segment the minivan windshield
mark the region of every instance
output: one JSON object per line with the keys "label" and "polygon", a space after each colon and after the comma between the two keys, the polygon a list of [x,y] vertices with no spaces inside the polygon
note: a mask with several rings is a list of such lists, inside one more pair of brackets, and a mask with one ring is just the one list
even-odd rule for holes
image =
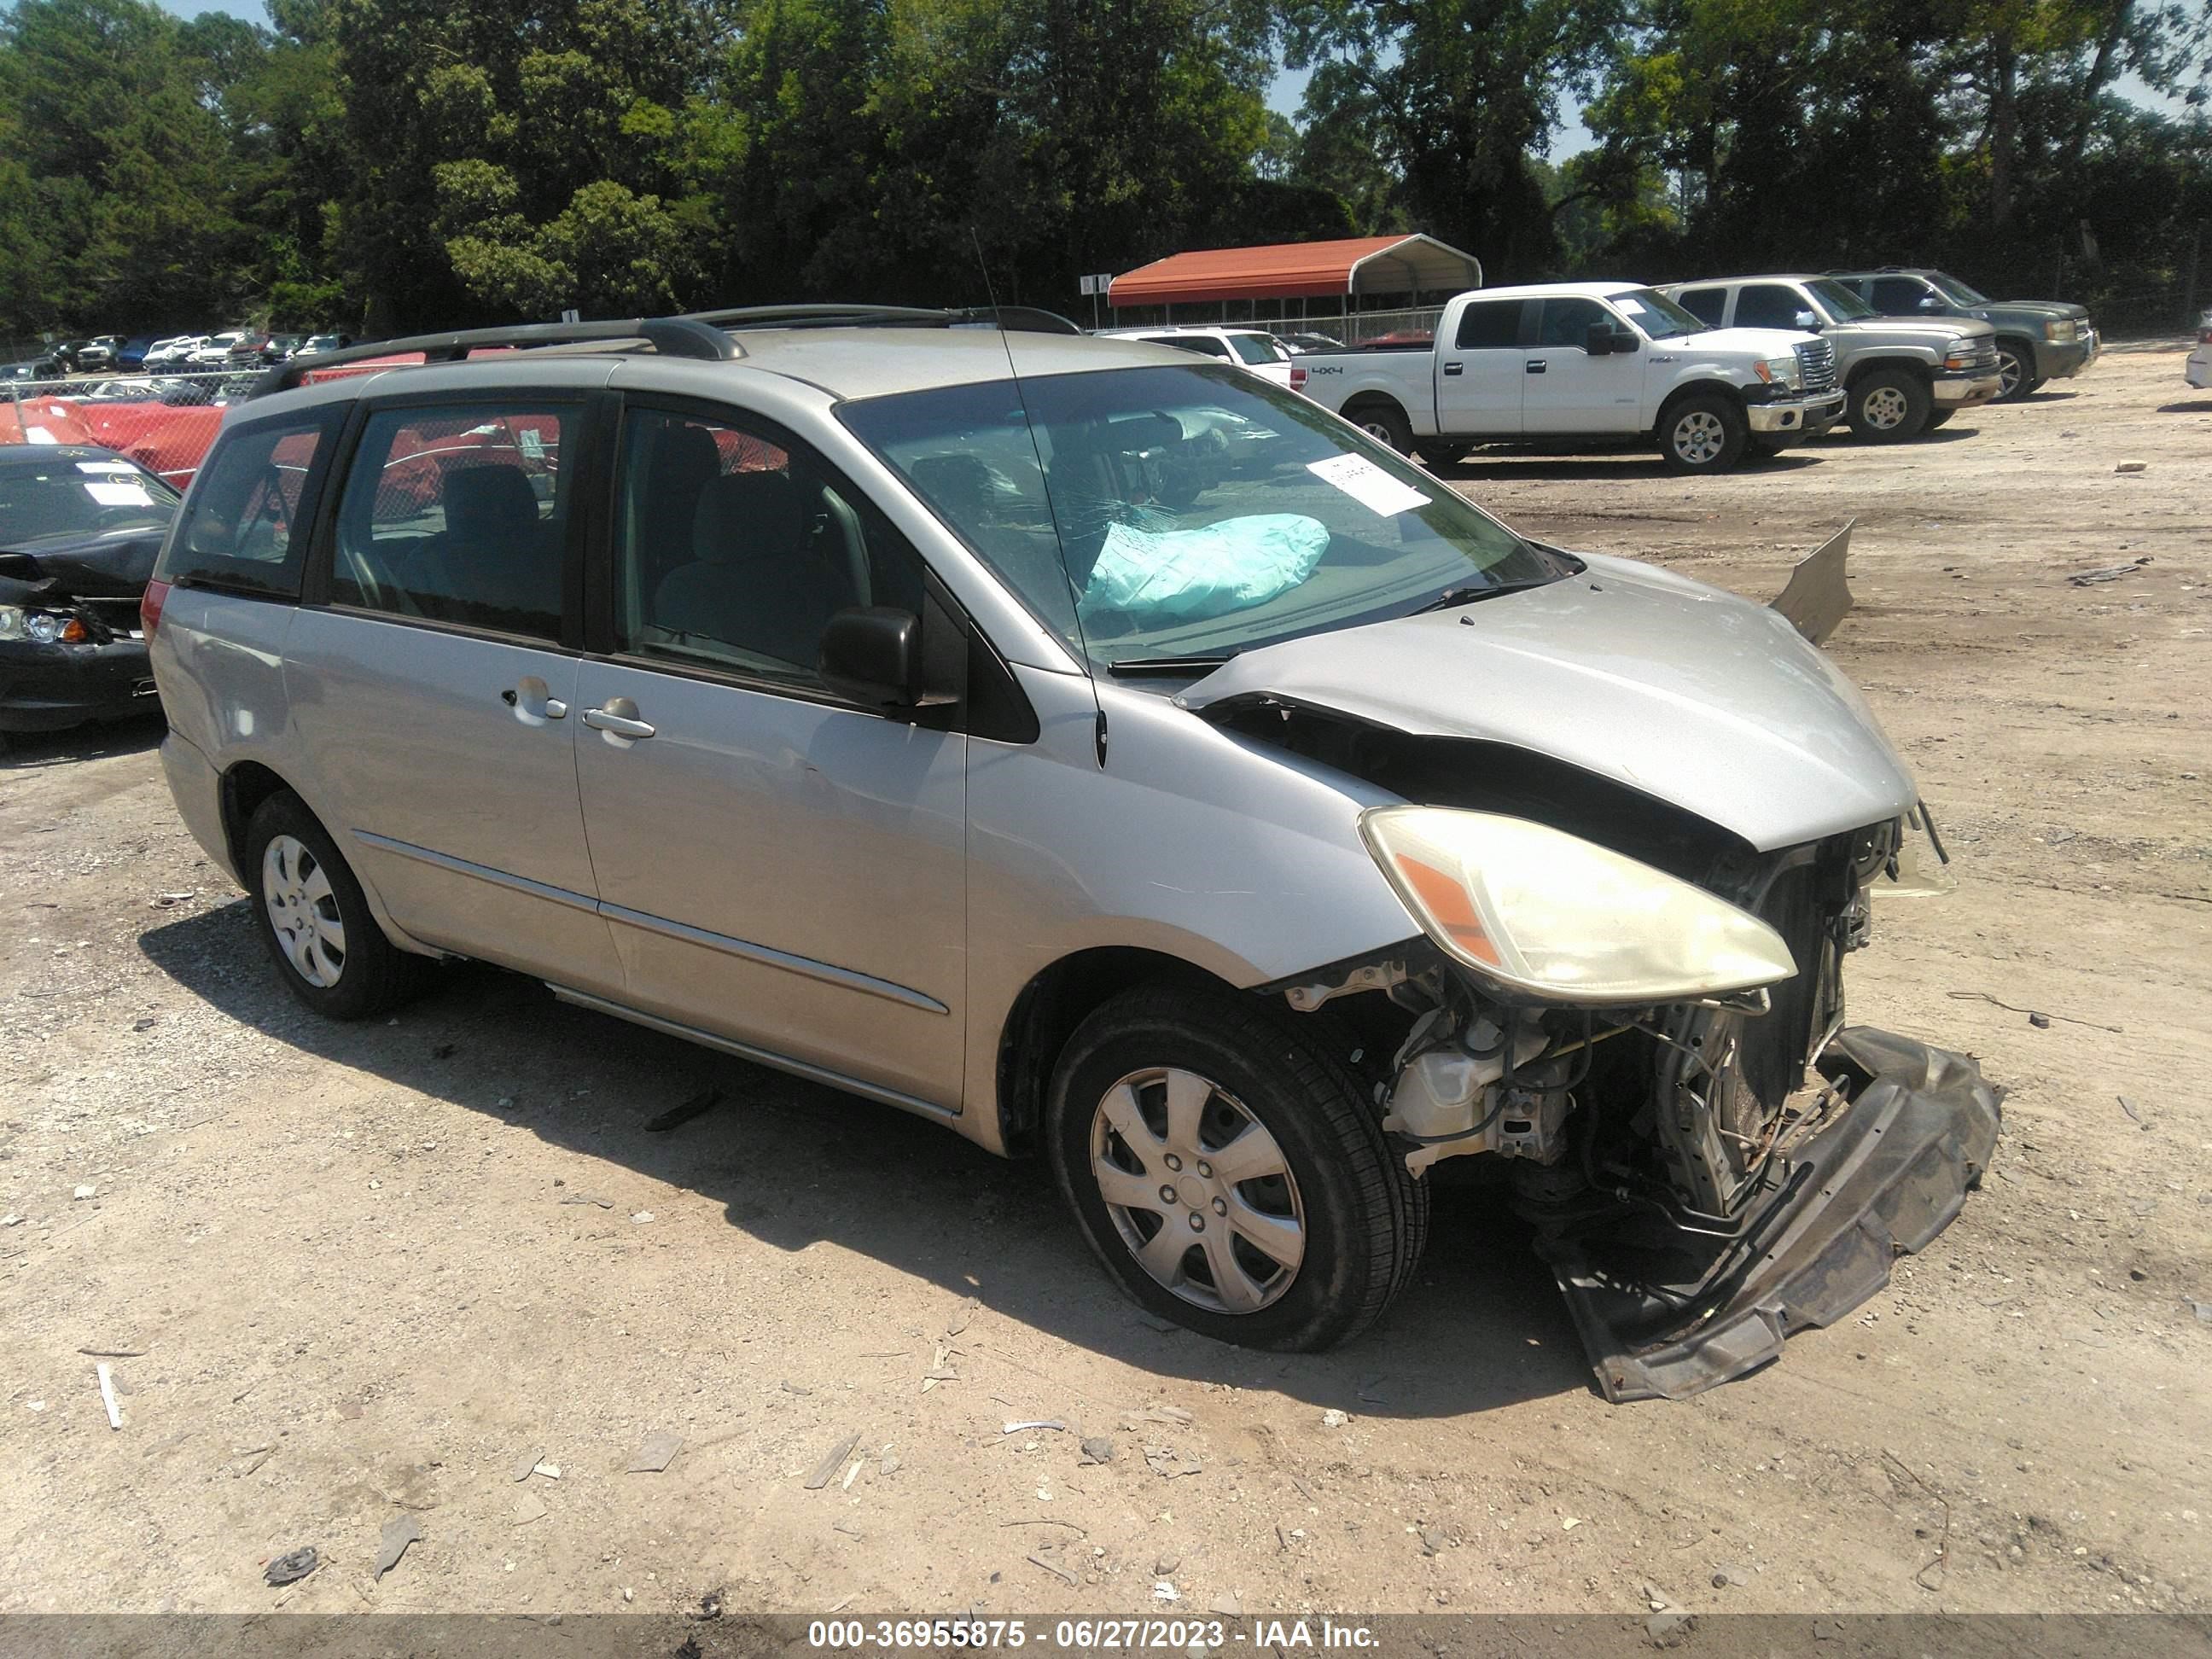
{"label": "minivan windshield", "polygon": [[1556,580],[1572,564],[1523,540],[1452,490],[1300,395],[1225,366],[1194,362],[998,380],[844,403],[838,415],[1054,631],[1099,664],[1226,657],[1260,645],[1410,613],[1448,594],[1472,602],[1496,591]]}
{"label": "minivan windshield", "polygon": [[1840,321],[1853,321],[1877,318],[1880,314],[1875,308],[1843,283],[1826,278],[1811,280],[1805,284],[1834,319]]}
{"label": "minivan windshield", "polygon": [[1705,331],[1711,326],[1671,299],[1653,289],[1645,289],[1607,296],[1610,303],[1624,313],[1650,338],[1656,341]]}

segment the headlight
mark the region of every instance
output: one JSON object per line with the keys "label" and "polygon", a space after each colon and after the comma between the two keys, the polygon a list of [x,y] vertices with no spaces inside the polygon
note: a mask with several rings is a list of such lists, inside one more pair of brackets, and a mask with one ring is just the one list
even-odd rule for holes
{"label": "headlight", "polygon": [[1588,841],[1528,820],[1481,812],[1416,805],[1372,809],[1360,817],[1361,835],[1374,858],[1422,929],[1440,947],[1480,977],[1547,1001],[1601,1006],[1679,1001],[1766,985],[1794,976],[1798,969],[1784,939],[1766,922],[1686,882]]}
{"label": "headlight", "polygon": [[45,612],[32,611],[26,613],[23,626],[24,636],[34,642],[46,644],[57,642],[62,638],[65,624],[64,619]]}
{"label": "headlight", "polygon": [[1949,348],[1945,357],[1945,367],[1950,368],[1960,368],[1971,366],[1980,357],[1979,348],[1970,342],[1962,342]]}
{"label": "headlight", "polygon": [[1761,381],[1795,390],[1799,384],[1797,359],[1793,355],[1765,360],[1754,365],[1754,372]]}
{"label": "headlight", "polygon": [[25,611],[19,607],[0,606],[0,640],[19,639],[24,635]]}
{"label": "headlight", "polygon": [[2054,319],[2045,323],[2045,339],[2057,343],[2071,343],[2077,337],[2077,325],[2072,319]]}

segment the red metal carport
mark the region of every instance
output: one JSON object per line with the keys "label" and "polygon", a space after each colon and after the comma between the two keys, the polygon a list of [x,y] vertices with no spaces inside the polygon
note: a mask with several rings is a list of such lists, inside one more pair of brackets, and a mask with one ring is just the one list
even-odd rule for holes
{"label": "red metal carport", "polygon": [[1480,286],[1482,276],[1479,259],[1425,234],[1411,234],[1198,251],[1174,255],[1116,276],[1108,289],[1109,303],[1116,309],[1238,301],[1337,300],[1336,310],[1351,310],[1356,300],[1365,295],[1455,293]]}

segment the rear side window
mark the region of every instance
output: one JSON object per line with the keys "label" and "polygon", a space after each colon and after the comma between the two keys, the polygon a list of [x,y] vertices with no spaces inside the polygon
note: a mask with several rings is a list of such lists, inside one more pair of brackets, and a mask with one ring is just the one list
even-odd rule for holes
{"label": "rear side window", "polygon": [[297,599],[307,543],[307,487],[336,416],[320,414],[306,421],[256,424],[224,434],[199,473],[182,516],[163,551],[156,579]]}
{"label": "rear side window", "polygon": [[1720,287],[1705,287],[1686,290],[1675,297],[1677,303],[1711,327],[1720,327],[1725,313],[1726,289]]}
{"label": "rear side window", "polygon": [[331,592],[334,602],[404,617],[453,623],[550,641],[560,638],[565,542],[572,477],[562,462],[578,422],[577,410],[509,403],[379,410],[367,421],[339,503]]}
{"label": "rear side window", "polygon": [[1522,302],[1516,300],[1471,303],[1462,311],[1454,344],[1459,349],[1511,349],[1517,344]]}

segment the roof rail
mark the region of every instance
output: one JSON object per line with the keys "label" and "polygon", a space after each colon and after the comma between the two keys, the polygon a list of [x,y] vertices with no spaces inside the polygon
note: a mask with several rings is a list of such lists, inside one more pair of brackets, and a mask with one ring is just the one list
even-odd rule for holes
{"label": "roof rail", "polygon": [[1080,335],[1081,328],[1064,316],[1039,308],[1025,307],[920,307],[851,303],[796,303],[728,308],[688,313],[681,319],[719,328],[792,328],[852,326],[990,326],[1014,331]]}
{"label": "roof rail", "polygon": [[426,363],[465,360],[472,349],[499,347],[524,348],[642,339],[662,355],[710,361],[732,361],[743,354],[727,335],[698,319],[678,317],[577,323],[532,324],[407,337],[349,347],[337,351],[289,359],[264,373],[250,395],[260,397],[298,387],[311,374],[348,364],[390,356],[421,353]]}

